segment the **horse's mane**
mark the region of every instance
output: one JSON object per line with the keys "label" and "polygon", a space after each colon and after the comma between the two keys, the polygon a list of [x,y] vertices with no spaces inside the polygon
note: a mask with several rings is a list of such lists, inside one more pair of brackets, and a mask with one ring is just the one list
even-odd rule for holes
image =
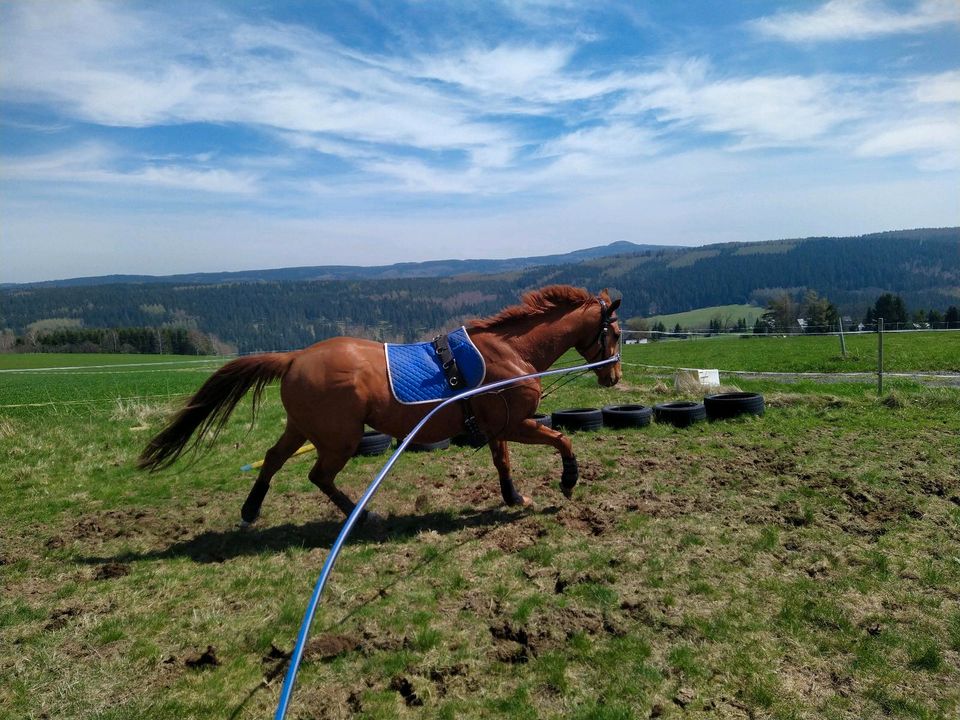
{"label": "horse's mane", "polygon": [[553,285],[525,293],[521,299],[521,304],[509,307],[491,317],[472,321],[467,328],[471,330],[488,330],[514,321],[538,317],[558,308],[571,308],[578,307],[595,298],[585,289],[564,285]]}

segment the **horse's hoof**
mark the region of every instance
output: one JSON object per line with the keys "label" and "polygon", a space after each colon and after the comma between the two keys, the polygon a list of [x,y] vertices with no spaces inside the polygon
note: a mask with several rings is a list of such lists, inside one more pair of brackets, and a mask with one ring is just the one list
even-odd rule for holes
{"label": "horse's hoof", "polygon": [[256,519],[249,521],[242,519],[238,524],[238,528],[243,531],[252,528],[256,521]]}
{"label": "horse's hoof", "polygon": [[534,503],[533,499],[527,496],[521,496],[520,506],[526,508],[534,508]]}
{"label": "horse's hoof", "polygon": [[564,497],[568,499],[572,499],[574,487],[573,486],[569,487],[564,487],[566,486],[561,485],[561,490]]}

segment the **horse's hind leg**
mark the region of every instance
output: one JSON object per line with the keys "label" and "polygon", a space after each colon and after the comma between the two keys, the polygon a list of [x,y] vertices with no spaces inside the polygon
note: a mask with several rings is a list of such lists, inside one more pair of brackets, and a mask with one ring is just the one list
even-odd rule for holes
{"label": "horse's hind leg", "polygon": [[[335,479],[355,450],[360,438],[358,438],[349,446],[345,443],[339,447],[318,447],[318,458],[309,474],[310,481],[318,487],[340,510],[347,517],[354,510],[355,504],[351,498],[338,488],[335,484]],[[366,520],[366,511],[360,521]]]}
{"label": "horse's hind leg", "polygon": [[259,515],[262,503],[269,489],[271,479],[278,472],[282,466],[303,444],[306,438],[303,434],[288,422],[286,429],[276,444],[267,451],[258,476],[241,509],[241,517],[244,525],[249,525],[256,521]]}
{"label": "horse's hind leg", "polygon": [[502,497],[507,506],[528,506],[532,504],[532,500],[528,497],[520,495],[516,490],[512,481],[509,450],[505,440],[492,440],[489,444],[494,464],[498,472]]}

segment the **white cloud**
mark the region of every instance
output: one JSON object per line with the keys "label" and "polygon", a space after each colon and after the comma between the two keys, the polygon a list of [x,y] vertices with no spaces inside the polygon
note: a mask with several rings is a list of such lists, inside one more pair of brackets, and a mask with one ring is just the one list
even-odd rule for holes
{"label": "white cloud", "polygon": [[615,109],[618,114],[631,115],[651,111],[660,122],[689,124],[707,132],[729,134],[741,139],[740,148],[805,145],[819,140],[842,124],[861,116],[856,94],[845,92],[838,79],[828,76],[771,76],[714,78],[708,64],[702,60],[670,61],[662,71],[635,79],[636,89]]}
{"label": "white cloud", "polygon": [[847,39],[864,39],[893,34],[922,32],[947,24],[960,22],[960,4],[953,0],[922,0],[905,12],[898,12],[888,9],[885,4],[876,0],[831,0],[810,12],[782,12],[750,22],[750,26],[761,34],[772,38],[794,42],[837,41]]}
{"label": "white cloud", "polygon": [[946,170],[960,168],[960,126],[957,122],[939,118],[918,118],[905,123],[884,128],[868,138],[856,148],[856,154],[865,157],[887,157],[901,155],[914,155],[922,168],[933,170]]}
{"label": "white cloud", "polygon": [[160,188],[246,195],[257,191],[257,177],[249,172],[235,172],[220,168],[198,167],[179,164],[169,159],[162,163],[146,161],[126,170],[117,169],[121,159],[129,165],[129,158],[125,158],[120,152],[98,143],[87,143],[61,151],[22,158],[5,158],[0,168],[0,181],[57,183],[84,183],[151,186]]}
{"label": "white cloud", "polygon": [[914,79],[915,92],[914,96],[917,102],[926,103],[949,103],[960,104],[960,71],[951,71],[933,75],[923,76]]}

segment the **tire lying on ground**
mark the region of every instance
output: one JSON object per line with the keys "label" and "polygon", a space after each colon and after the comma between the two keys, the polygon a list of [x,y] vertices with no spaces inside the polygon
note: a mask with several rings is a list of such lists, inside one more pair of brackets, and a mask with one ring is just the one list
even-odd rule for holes
{"label": "tire lying on ground", "polygon": [[550,415],[543,413],[537,413],[530,417],[535,420],[538,425],[542,425],[548,428],[552,428],[553,426],[552,419]]}
{"label": "tire lying on ground", "polygon": [[678,401],[655,405],[653,409],[653,415],[658,423],[667,423],[679,427],[685,427],[706,419],[706,411],[703,403],[688,401]]}
{"label": "tire lying on ground", "polygon": [[712,420],[729,418],[744,414],[749,414],[760,416],[764,414],[765,407],[763,396],[757,393],[743,392],[732,392],[709,395],[704,398],[704,405],[708,419]]}
{"label": "tire lying on ground", "polygon": [[642,427],[650,424],[653,411],[651,407],[639,405],[608,405],[601,409],[604,426],[615,428]]}
{"label": "tire lying on ground", "polygon": [[405,450],[413,452],[427,452],[446,449],[451,445],[451,438],[447,438],[436,442],[426,443],[411,442]]}
{"label": "tire lying on ground", "polygon": [[553,429],[565,429],[571,431],[594,431],[603,427],[603,416],[601,410],[596,408],[574,408],[553,412],[551,416],[552,425]]}
{"label": "tire lying on ground", "polygon": [[357,455],[371,456],[381,454],[389,448],[392,441],[391,436],[377,431],[366,431],[361,439],[357,449],[354,454]]}

